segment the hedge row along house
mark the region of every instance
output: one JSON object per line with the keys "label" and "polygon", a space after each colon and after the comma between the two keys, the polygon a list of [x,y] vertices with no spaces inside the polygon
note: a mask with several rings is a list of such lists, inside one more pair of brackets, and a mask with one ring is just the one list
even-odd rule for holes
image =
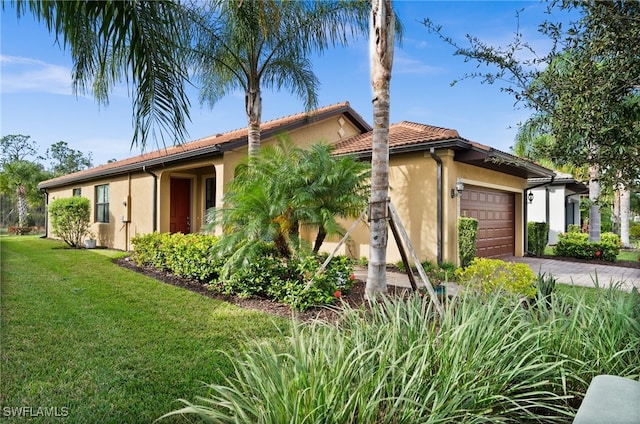
{"label": "hedge row along house", "polygon": [[[552,171],[504,152],[464,139],[454,130],[407,122],[401,122],[390,126],[390,197],[420,258],[457,263],[457,220],[460,215],[479,219],[478,257],[520,256],[524,254],[526,223],[526,191],[528,178],[549,178]],[[61,197],[84,196],[91,200],[93,217],[92,230],[97,236],[99,246],[131,251],[131,237],[152,232],[198,232],[204,224],[207,208],[222,206],[225,185],[233,178],[236,165],[247,155],[247,129],[243,128],[155,151],[42,182],[39,186],[47,195],[47,202]],[[336,155],[355,155],[363,160],[370,160],[372,128],[346,101],[312,111],[284,117],[263,123],[261,129],[263,146],[275,142],[280,134],[286,134],[297,145],[303,147],[322,141],[334,146]],[[353,233],[340,252],[355,258],[368,256],[369,231],[363,222]],[[391,239],[388,246],[388,262],[400,261],[399,251]],[[327,240],[322,250],[333,250],[338,240]]]}

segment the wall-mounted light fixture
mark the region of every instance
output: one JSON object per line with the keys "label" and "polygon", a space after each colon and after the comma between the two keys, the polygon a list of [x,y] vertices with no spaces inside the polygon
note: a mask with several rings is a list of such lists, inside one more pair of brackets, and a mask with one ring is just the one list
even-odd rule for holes
{"label": "wall-mounted light fixture", "polygon": [[531,191],[529,191],[528,196],[528,201],[530,205],[533,202],[534,196],[533,192]]}
{"label": "wall-mounted light fixture", "polygon": [[452,188],[451,191],[451,198],[455,198],[456,196],[460,196],[462,192],[464,189],[464,185],[461,179],[459,177],[456,182],[455,188]]}

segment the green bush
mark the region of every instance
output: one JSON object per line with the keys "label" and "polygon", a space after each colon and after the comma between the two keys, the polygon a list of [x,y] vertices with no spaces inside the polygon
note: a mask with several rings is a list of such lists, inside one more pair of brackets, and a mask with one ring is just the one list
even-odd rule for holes
{"label": "green bush", "polygon": [[256,296],[270,298],[290,305],[294,310],[305,310],[313,306],[331,304],[343,294],[347,293],[354,281],[353,271],[351,261],[345,257],[334,257],[324,271],[316,276],[322,259],[314,256],[286,259],[280,257],[274,252],[264,255],[259,260],[251,262],[240,268],[233,271],[229,278],[212,282],[210,286],[212,290],[228,294],[234,294],[245,297]]}
{"label": "green bush", "polygon": [[458,221],[458,231],[459,257],[461,266],[466,267],[476,255],[476,249],[477,235],[478,221],[474,218],[464,217],[460,217]]}
{"label": "green bush", "polygon": [[217,275],[222,263],[217,257],[214,250],[218,237],[212,235],[198,234],[185,234],[178,233],[172,235],[170,239],[170,251],[165,253],[166,259],[166,266],[173,274],[185,278],[198,280],[206,283]]}
{"label": "green bush", "polygon": [[135,235],[132,239],[132,243],[134,248],[132,258],[138,266],[152,266],[161,270],[166,270],[167,266],[166,253],[170,251],[167,247],[171,245],[171,234],[167,233],[162,233],[155,232],[143,235]]}
{"label": "green bush", "polygon": [[218,256],[216,249],[217,237],[203,234],[157,233],[142,235],[136,235],[132,240],[134,247],[132,258],[139,265],[145,265],[168,271],[178,276],[209,284],[209,289],[219,293],[244,297],[254,296],[267,298],[289,304],[293,309],[304,310],[313,306],[331,304],[344,293],[348,292],[354,280],[352,261],[342,256],[334,257],[325,270],[316,276],[318,270],[324,258],[315,256],[286,258],[280,257],[276,251],[273,243],[261,242],[254,244],[254,254],[251,261],[246,261],[231,269],[228,275],[220,273],[228,258]]}
{"label": "green bush", "polygon": [[532,298],[536,295],[536,288],[535,286],[536,276],[527,264],[508,262],[496,259],[480,258],[475,258],[466,269],[459,268],[455,273],[458,282],[476,291],[486,294],[490,294],[499,291],[504,291]]}
{"label": "green bush", "polygon": [[137,235],[132,238],[133,249],[133,260],[139,265],[147,265],[163,270],[167,270],[180,277],[206,282],[217,275],[220,267],[222,266],[221,262],[214,253],[214,247],[218,238],[212,235],[175,233],[175,234],[153,232],[145,235]]}
{"label": "green bush", "polygon": [[630,237],[637,239],[640,239],[640,223],[634,223],[630,226],[629,233]]}
{"label": "green bush", "polygon": [[49,204],[49,208],[50,221],[52,232],[70,246],[76,248],[82,248],[85,237],[90,233],[90,202],[88,198],[75,196],[73,197],[56,199]]}
{"label": "green bush", "polygon": [[545,222],[528,222],[527,234],[528,238],[528,250],[533,253],[537,256],[543,256],[545,248],[548,242],[549,224]]}
{"label": "green bush", "polygon": [[602,233],[600,242],[588,242],[588,234],[571,232],[558,235],[558,241],[554,249],[555,255],[559,256],[572,257],[580,259],[599,260],[614,262],[619,254],[621,244],[620,239],[616,234],[610,233]]}
{"label": "green bush", "polygon": [[578,233],[582,232],[581,226],[576,224],[569,224],[567,230],[567,232],[572,233]]}

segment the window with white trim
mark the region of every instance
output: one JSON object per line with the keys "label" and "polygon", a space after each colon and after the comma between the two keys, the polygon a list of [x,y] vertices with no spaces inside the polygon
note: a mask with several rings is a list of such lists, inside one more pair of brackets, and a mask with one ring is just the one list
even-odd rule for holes
{"label": "window with white trim", "polygon": [[109,223],[109,184],[99,185],[95,186],[95,222]]}

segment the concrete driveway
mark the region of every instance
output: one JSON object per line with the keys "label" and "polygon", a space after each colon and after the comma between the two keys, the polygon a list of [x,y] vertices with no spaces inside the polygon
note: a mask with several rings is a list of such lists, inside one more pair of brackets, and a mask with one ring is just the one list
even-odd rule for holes
{"label": "concrete driveway", "polygon": [[[531,268],[536,275],[540,272],[553,275],[558,283],[591,287],[595,287],[596,278],[600,287],[607,287],[611,284],[618,284],[621,289],[629,291],[635,286],[640,292],[640,269],[629,268],[606,265],[565,261],[542,258],[526,257],[511,257],[503,259],[507,261],[525,263]],[[410,284],[406,274],[397,272],[387,272],[387,284],[402,287],[410,288]],[[355,273],[356,278],[366,281],[367,277],[367,268],[356,268]],[[457,293],[460,287],[456,284],[450,282],[447,286],[447,293],[452,294]],[[418,276],[416,280],[419,286],[423,284]]]}
{"label": "concrete driveway", "polygon": [[611,284],[619,284],[622,289],[630,292],[633,286],[640,290],[640,269],[622,267],[592,263],[573,262],[542,258],[528,257],[514,257],[506,259],[510,261],[524,263],[528,264],[537,275],[540,270],[540,272],[553,275],[559,283],[591,287],[595,287],[595,280],[600,287],[607,287]]}

